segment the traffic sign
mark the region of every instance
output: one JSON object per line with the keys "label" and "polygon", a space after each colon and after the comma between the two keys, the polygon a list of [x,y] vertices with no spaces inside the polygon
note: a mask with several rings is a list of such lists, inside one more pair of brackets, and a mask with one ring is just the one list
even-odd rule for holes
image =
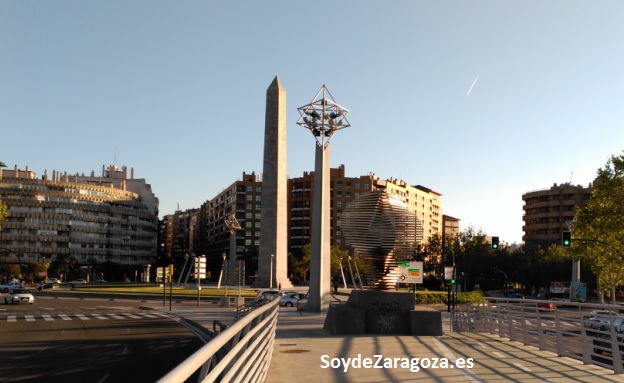
{"label": "traffic sign", "polygon": [[202,256],[199,256],[195,257],[194,264],[194,275],[196,279],[205,279],[206,277],[206,258],[203,254]]}

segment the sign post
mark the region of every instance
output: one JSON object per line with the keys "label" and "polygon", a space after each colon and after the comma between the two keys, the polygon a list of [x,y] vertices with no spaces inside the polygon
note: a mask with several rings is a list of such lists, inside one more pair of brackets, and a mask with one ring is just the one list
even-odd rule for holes
{"label": "sign post", "polygon": [[195,257],[194,264],[194,275],[197,281],[197,307],[201,306],[200,305],[201,279],[206,279],[206,259],[205,255],[200,255],[202,256]]}

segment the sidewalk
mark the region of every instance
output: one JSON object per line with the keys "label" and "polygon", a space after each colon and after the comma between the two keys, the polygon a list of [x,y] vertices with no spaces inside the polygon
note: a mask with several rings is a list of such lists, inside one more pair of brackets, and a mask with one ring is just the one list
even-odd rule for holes
{"label": "sidewalk", "polygon": [[[325,315],[298,312],[293,308],[280,308],[275,343],[271,363],[266,381],[270,383],[334,383],[351,382],[355,383],[408,382],[522,382],[624,382],[624,375],[614,375],[612,371],[592,365],[586,365],[570,358],[561,358],[550,352],[544,352],[534,348],[486,334],[462,333],[450,332],[449,314],[441,305],[444,335],[440,337],[423,337],[386,335],[347,336],[326,334],[323,330]],[[231,308],[222,308],[212,302],[203,303],[200,308],[188,303],[173,305],[173,314],[212,329],[214,319],[220,320],[226,324],[233,323],[235,310]],[[169,312],[169,307],[150,305],[154,309]],[[412,366],[413,358],[421,358]],[[375,363],[379,362],[379,368],[373,368]],[[346,371],[344,365],[348,361],[349,365]]]}

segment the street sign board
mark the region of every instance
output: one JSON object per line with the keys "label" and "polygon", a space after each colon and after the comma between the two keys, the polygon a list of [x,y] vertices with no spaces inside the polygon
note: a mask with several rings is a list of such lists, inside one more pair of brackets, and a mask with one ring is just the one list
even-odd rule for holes
{"label": "street sign board", "polygon": [[398,283],[423,284],[423,262],[415,261],[403,261],[399,263],[398,272]]}
{"label": "street sign board", "polygon": [[454,267],[452,266],[445,266],[444,273],[444,279],[447,280],[452,280],[454,277]]}
{"label": "street sign board", "polygon": [[206,277],[206,257],[202,255],[203,256],[199,256],[195,257],[194,264],[194,275],[196,279],[205,279]]}

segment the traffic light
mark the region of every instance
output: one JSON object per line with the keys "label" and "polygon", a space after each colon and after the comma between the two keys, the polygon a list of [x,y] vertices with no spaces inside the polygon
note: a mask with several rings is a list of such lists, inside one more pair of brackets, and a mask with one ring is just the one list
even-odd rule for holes
{"label": "traffic light", "polygon": [[451,278],[451,284],[454,285],[456,280],[455,279],[454,277],[452,280]]}
{"label": "traffic light", "polygon": [[571,232],[569,231],[563,231],[562,234],[562,246],[565,247],[570,247],[571,245]]}
{"label": "traffic light", "polygon": [[495,250],[498,249],[499,245],[499,237],[497,236],[493,237],[492,236],[491,248]]}

